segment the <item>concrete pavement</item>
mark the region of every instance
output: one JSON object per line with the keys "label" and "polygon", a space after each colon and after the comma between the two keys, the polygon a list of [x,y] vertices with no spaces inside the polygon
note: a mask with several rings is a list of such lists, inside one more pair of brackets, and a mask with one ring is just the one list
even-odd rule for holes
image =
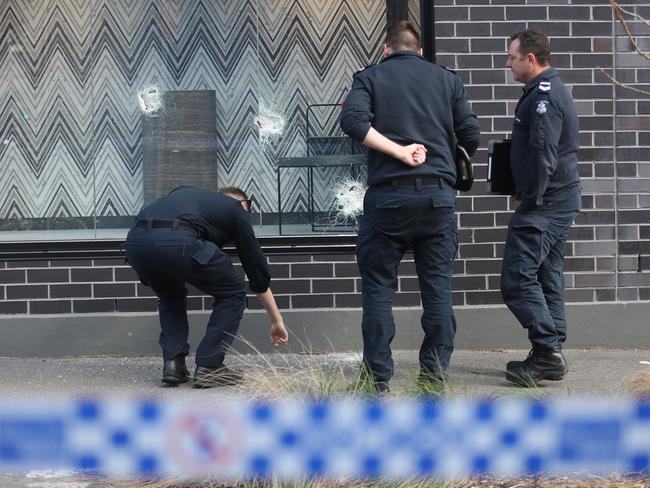
{"label": "concrete pavement", "polygon": [[[121,393],[160,395],[163,399],[189,395],[207,397],[227,392],[283,394],[302,394],[311,390],[344,393],[346,386],[354,379],[360,359],[359,353],[303,354],[278,354],[227,355],[227,364],[243,369],[248,378],[240,388],[205,390],[194,390],[186,384],[179,387],[167,387],[159,381],[162,364],[160,357],[105,357],[43,358],[0,358],[0,390],[5,395],[28,397],[56,394],[68,395],[94,393],[111,395]],[[565,380],[557,382],[544,382],[536,391],[541,394],[556,395],[609,397],[623,394],[629,381],[640,373],[650,373],[650,349],[573,349],[564,351],[571,369]],[[503,373],[506,361],[526,358],[527,350],[457,350],[453,356],[449,371],[450,375],[449,386],[450,394],[466,396],[522,394],[525,390],[511,387],[504,379]],[[417,370],[417,351],[394,351],[395,376],[391,384],[394,396],[415,393],[414,381]],[[188,366],[193,369],[193,357],[188,357]]]}

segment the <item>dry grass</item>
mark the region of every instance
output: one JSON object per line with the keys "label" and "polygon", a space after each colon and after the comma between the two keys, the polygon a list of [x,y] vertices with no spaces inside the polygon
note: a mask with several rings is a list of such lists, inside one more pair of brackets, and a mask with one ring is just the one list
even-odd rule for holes
{"label": "dry grass", "polygon": [[[231,360],[244,368],[246,376],[242,384],[229,388],[229,392],[254,400],[263,399],[299,399],[303,398],[324,399],[345,395],[362,396],[374,393],[371,386],[359,379],[361,357],[352,355],[349,361],[341,361],[340,355],[333,360],[328,360],[327,355],[319,355],[322,360],[314,361],[307,345],[301,345],[304,360],[293,356],[289,359],[284,355],[267,355],[259,353],[252,355],[231,353]],[[305,479],[289,481],[276,479],[256,481],[251,480],[232,482],[201,480],[186,482],[159,480],[116,482],[107,486],[137,488],[352,488],[525,488],[529,487],[544,488],[650,488],[650,477],[631,477],[616,475],[601,477],[585,474],[576,474],[575,476],[555,477],[523,477],[503,479],[484,477],[450,481],[436,478],[395,480],[377,479]],[[637,398],[650,401],[650,372],[635,375],[624,390]],[[450,395],[457,394],[449,383],[443,382],[438,389],[427,393],[438,395]],[[418,393],[414,386],[412,390],[392,391],[391,398],[407,397]],[[525,389],[527,395],[536,396],[534,389]],[[415,372],[411,383],[415,386]],[[519,390],[513,389],[513,395],[517,395]],[[248,347],[255,349],[251,344],[247,343]]]}
{"label": "dry grass", "polygon": [[348,480],[318,479],[304,479],[289,482],[280,480],[254,481],[231,483],[204,482],[193,484],[166,482],[146,482],[141,484],[129,485],[130,488],[245,488],[430,488],[434,487],[439,488],[488,488],[495,485],[484,484],[473,481],[458,481],[454,482],[438,481],[430,479],[424,480],[411,480],[395,481],[358,479]]}
{"label": "dry grass", "polygon": [[650,370],[636,375],[629,381],[627,386],[626,391],[634,397],[644,401],[650,401]]}
{"label": "dry grass", "polygon": [[126,485],[117,484],[113,487],[146,488],[530,488],[650,488],[650,478],[614,476],[606,478],[587,475],[580,476],[551,478],[547,477],[522,477],[511,479],[479,478],[473,478],[462,480],[448,481],[436,479],[409,479],[398,481],[358,479],[348,480],[306,479],[289,482],[276,480],[264,481],[246,481],[231,483],[208,481],[188,483],[157,481],[150,481]]}
{"label": "dry grass", "polygon": [[364,395],[376,393],[373,387],[366,382],[360,380],[360,369],[361,357],[352,356],[349,362],[328,360],[328,355],[320,353],[318,362],[313,360],[314,356],[308,344],[299,344],[300,352],[298,356],[294,355],[277,354],[265,355],[258,351],[253,344],[242,338],[237,338],[248,348],[252,349],[256,354],[241,354],[233,351],[230,355],[245,371],[245,381],[233,389],[233,393],[254,399],[300,399],[304,398],[323,399],[344,395]]}

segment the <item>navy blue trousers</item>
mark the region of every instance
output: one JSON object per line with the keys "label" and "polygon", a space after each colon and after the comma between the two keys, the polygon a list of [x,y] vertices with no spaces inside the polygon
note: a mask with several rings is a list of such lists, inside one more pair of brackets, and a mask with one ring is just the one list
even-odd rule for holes
{"label": "navy blue trousers", "polygon": [[528,336],[534,348],[545,349],[561,349],[566,339],[565,290],[563,267],[565,244],[571,227],[580,207],[580,191],[561,202],[547,202],[542,208],[526,211],[518,208],[513,215],[509,225],[504,253],[501,276],[501,291],[503,300],[524,328],[528,329]]}
{"label": "navy blue trousers", "polygon": [[437,374],[446,369],[451,358],[456,327],[451,298],[451,281],[454,259],[457,249],[457,228],[455,214],[455,192],[445,182],[437,186],[410,188],[383,186],[369,188],[364,198],[364,212],[359,229],[356,253],[361,277],[363,310],[362,329],[364,347],[363,360],[378,385],[387,383],[393,375],[393,364],[390,346],[395,334],[395,325],[392,310],[397,283],[398,266],[405,252],[412,247],[419,282],[423,311],[421,319],[424,337],[419,354],[421,373]]}
{"label": "navy blue trousers", "polygon": [[237,333],[245,305],[245,284],[242,276],[234,267],[229,257],[214,243],[197,238],[193,231],[180,227],[176,229],[136,227],[129,232],[125,245],[127,259],[142,281],[153,289],[159,299],[159,316],[161,328],[160,343],[165,360],[188,355],[190,347],[188,341],[189,328],[186,303],[187,290],[185,284],[189,283],[214,299],[211,315],[206,328],[206,332],[196,351],[196,365],[215,369],[223,363],[225,353]]}

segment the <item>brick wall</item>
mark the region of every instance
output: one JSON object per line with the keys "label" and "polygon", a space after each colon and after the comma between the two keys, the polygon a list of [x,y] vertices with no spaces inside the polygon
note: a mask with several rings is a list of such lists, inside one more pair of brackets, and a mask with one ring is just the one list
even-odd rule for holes
{"label": "brick wall", "polygon": [[[536,27],[545,31],[551,39],[552,63],[572,90],[580,118],[580,172],[583,184],[583,214],[578,217],[566,249],[566,280],[568,300],[581,302],[650,299],[650,169],[649,155],[650,97],[621,87],[614,90],[612,82],[600,71],[601,67],[611,74],[616,62],[615,79],[641,89],[650,89],[650,62],[635,53],[620,23],[612,23],[612,9],[608,2],[573,0],[538,1],[533,0],[436,0],[437,61],[456,70],[466,84],[473,107],[480,120],[483,134],[481,148],[474,159],[485,162],[487,140],[502,138],[511,131],[513,113],[522,88],[504,67],[509,34],[528,27]],[[505,234],[512,207],[507,197],[486,195],[480,181],[471,194],[459,197],[460,248],[456,282],[473,283],[460,302],[464,304],[499,303],[498,276]],[[650,28],[637,19],[629,24],[642,50],[650,48]],[[635,14],[650,18],[650,6],[624,0],[620,5]],[[479,178],[485,179],[486,165],[476,164]],[[625,19],[634,20],[631,15],[625,14]]]}
{"label": "brick wall", "polygon": [[[120,259],[5,261],[0,269],[0,314],[36,314],[132,312],[156,311],[157,301],[151,289],[141,284],[133,270]],[[272,289],[279,307],[285,309],[328,308],[357,308],[361,306],[360,284],[354,254],[315,254],[311,255],[287,255],[269,256],[270,267],[273,278]],[[401,267],[400,283],[395,303],[402,306],[414,306],[420,303],[414,264],[411,256],[407,256]],[[188,310],[211,310],[212,298],[204,296],[198,289],[188,286]],[[463,290],[471,288],[476,280],[484,282],[483,278],[468,279],[458,277],[456,303],[463,304]],[[249,309],[262,309],[254,295],[249,295],[247,305]]]}
{"label": "brick wall", "polygon": [[[509,132],[521,85],[513,82],[504,66],[508,35],[529,26],[540,27],[550,35],[553,53],[552,62],[573,92],[580,116],[581,146],[579,167],[583,183],[583,214],[578,217],[566,249],[566,282],[568,302],[650,301],[650,97],[621,87],[615,89],[598,67],[611,71],[616,61],[615,78],[641,89],[650,89],[650,62],[635,53],[621,26],[612,22],[612,10],[605,1],[467,0],[436,0],[437,62],[455,68],[464,81],[483,130],[483,141],[475,159],[478,181],[471,193],[458,197],[460,250],[454,274],[454,303],[458,306],[477,306],[502,303],[499,291],[499,275],[505,235],[512,208],[508,198],[485,194],[486,148],[487,140],[505,137]],[[29,314],[154,311],[157,303],[150,290],[138,283],[135,275],[121,259],[7,261],[0,263],[0,314]],[[360,286],[354,255],[312,253],[269,257],[274,279],[272,287],[281,309],[360,307]],[[413,261],[407,257],[401,266],[396,305],[408,306],[420,305]],[[650,28],[639,21],[629,23],[642,49],[650,49]],[[211,300],[190,288],[188,302],[190,310],[210,310]],[[650,19],[650,6],[622,1],[625,8]],[[249,297],[248,308],[260,308],[254,297]]]}

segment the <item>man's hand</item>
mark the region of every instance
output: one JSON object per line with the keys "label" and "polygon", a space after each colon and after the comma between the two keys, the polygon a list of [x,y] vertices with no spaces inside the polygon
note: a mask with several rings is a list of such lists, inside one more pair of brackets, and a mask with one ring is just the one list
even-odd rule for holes
{"label": "man's hand", "polygon": [[282,321],[272,323],[270,330],[270,337],[272,345],[276,346],[279,345],[286,345],[288,340],[288,333]]}
{"label": "man's hand", "polygon": [[270,336],[271,343],[275,346],[280,345],[285,345],[288,340],[288,333],[284,325],[282,317],[279,311],[271,290],[269,287],[265,292],[258,293],[257,296],[267,313],[271,321]]}
{"label": "man's hand", "polygon": [[410,166],[415,167],[423,164],[426,159],[426,147],[420,144],[411,144],[407,146],[401,146],[397,154],[397,158],[401,161]]}
{"label": "man's hand", "polygon": [[426,160],[426,155],[427,151],[426,147],[422,146],[422,148],[418,150],[414,156],[414,161],[420,164],[424,163]]}
{"label": "man's hand", "polygon": [[421,144],[414,143],[406,146],[403,146],[387,138],[373,128],[371,126],[363,142],[364,145],[370,148],[387,154],[409,166],[414,167],[418,166],[424,163],[426,156],[427,148]]}

